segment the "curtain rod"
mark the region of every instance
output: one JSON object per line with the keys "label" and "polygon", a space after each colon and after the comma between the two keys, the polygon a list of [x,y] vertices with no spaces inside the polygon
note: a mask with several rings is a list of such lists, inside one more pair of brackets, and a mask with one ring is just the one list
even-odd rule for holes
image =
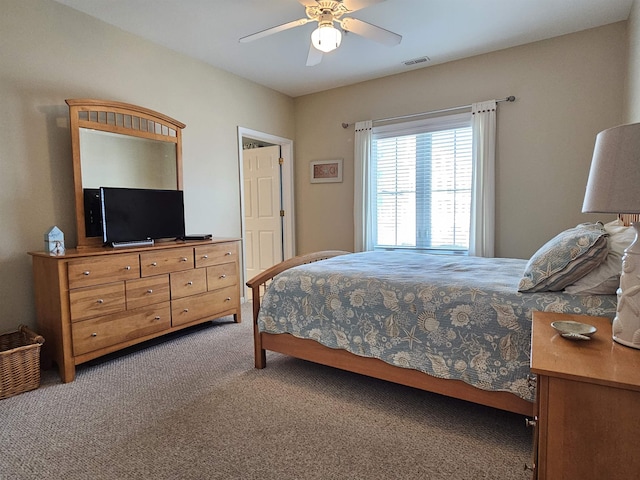
{"label": "curtain rod", "polygon": [[[443,113],[472,107],[472,105],[464,105],[437,110],[394,117],[385,118],[381,119],[373,120],[373,122],[379,122],[396,120],[417,117],[432,114]],[[496,100],[497,103],[504,102],[514,102],[517,98],[514,96],[509,96],[503,99]],[[356,123],[342,123],[342,127],[345,129],[352,125]]]}

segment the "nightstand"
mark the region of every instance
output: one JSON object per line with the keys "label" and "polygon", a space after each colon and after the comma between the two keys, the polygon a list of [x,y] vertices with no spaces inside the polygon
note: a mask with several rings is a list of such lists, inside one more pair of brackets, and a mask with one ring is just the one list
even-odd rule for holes
{"label": "nightstand", "polygon": [[[640,478],[640,351],[613,342],[611,335],[611,322],[608,318],[541,312],[533,312],[531,370],[537,377],[536,412],[537,478],[554,480],[625,479]],[[594,325],[598,330],[589,340],[569,340],[562,337],[550,325],[553,321],[570,320]]]}

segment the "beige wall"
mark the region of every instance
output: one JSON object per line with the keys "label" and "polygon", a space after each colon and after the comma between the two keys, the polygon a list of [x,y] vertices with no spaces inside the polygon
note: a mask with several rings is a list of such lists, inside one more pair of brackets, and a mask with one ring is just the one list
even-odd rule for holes
{"label": "beige wall", "polygon": [[[626,70],[626,21],[607,26],[454,62],[302,97],[295,99],[297,173],[296,178],[297,237],[298,253],[330,248],[353,249],[353,126],[343,130],[340,123],[383,118],[468,104],[477,101],[516,95],[516,103],[501,103],[498,111],[496,246],[498,256],[527,258],[545,242],[563,229],[599,217],[580,214],[596,133],[619,123],[623,116],[623,89]],[[344,182],[340,184],[309,184],[308,164],[311,160],[344,158]]]}
{"label": "beige wall", "polygon": [[633,123],[640,122],[640,0],[634,0],[628,22],[628,69],[625,93],[626,93],[625,104],[625,123]]}
{"label": "beige wall", "polygon": [[20,323],[35,324],[30,257],[25,252],[44,249],[43,235],[54,223],[63,230],[68,245],[75,245],[76,240],[70,144],[66,98],[98,98],[132,103],[161,112],[186,124],[183,137],[184,180],[187,229],[192,232],[209,232],[219,236],[241,236],[237,126],[244,127],[287,138],[294,137],[294,106],[291,98],[145,41],[49,0],[3,0],[0,21],[0,210],[0,332],[13,329]]}

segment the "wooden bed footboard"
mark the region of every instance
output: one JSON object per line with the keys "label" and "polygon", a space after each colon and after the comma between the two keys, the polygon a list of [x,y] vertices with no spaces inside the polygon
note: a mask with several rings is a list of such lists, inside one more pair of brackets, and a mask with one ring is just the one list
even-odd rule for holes
{"label": "wooden bed footboard", "polygon": [[257,324],[257,320],[260,307],[260,299],[273,278],[280,273],[289,269],[300,265],[307,264],[341,255],[352,253],[347,251],[337,250],[327,250],[294,257],[273,266],[249,280],[246,284],[252,291],[253,313],[254,344],[255,354],[255,367],[261,369],[266,366],[266,361],[265,350],[262,345],[262,339]]}
{"label": "wooden bed footboard", "polygon": [[330,348],[312,340],[298,338],[289,334],[272,334],[259,332],[257,324],[261,296],[273,278],[278,274],[293,267],[349,253],[344,251],[322,251],[292,258],[274,266],[248,281],[247,286],[252,289],[255,367],[261,369],[266,366],[266,350],[272,351],[321,364],[447,396],[528,416],[534,416],[534,404],[508,392],[490,391],[482,390],[458,380],[451,380],[434,377],[425,373],[388,364],[379,359],[359,356],[344,350]]}

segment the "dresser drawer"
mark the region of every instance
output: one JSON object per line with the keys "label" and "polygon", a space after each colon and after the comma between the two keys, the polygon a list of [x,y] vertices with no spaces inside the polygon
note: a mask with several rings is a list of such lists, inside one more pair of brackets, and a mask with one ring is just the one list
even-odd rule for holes
{"label": "dresser drawer", "polygon": [[170,328],[170,310],[169,301],[155,306],[95,318],[72,324],[72,333],[73,353],[77,356],[125,342]]}
{"label": "dresser drawer", "polygon": [[171,292],[171,298],[176,299],[188,296],[206,292],[207,288],[206,269],[193,269],[189,270],[170,274]]}
{"label": "dresser drawer", "polygon": [[195,247],[195,263],[196,267],[203,267],[227,263],[236,262],[238,261],[238,244],[236,241]]}
{"label": "dresser drawer", "polygon": [[69,291],[71,319],[72,322],[88,318],[126,310],[125,309],[125,286],[123,281],[115,283],[93,287],[85,287]]}
{"label": "dresser drawer", "polygon": [[222,289],[172,301],[172,325],[175,326],[184,324],[208,317],[213,317],[222,312],[239,307],[239,295],[236,287],[228,287]]}
{"label": "dresser drawer", "polygon": [[239,281],[238,276],[236,263],[228,263],[225,264],[207,267],[207,289],[210,291],[230,286],[237,285]]}
{"label": "dresser drawer", "polygon": [[133,309],[158,303],[164,302],[170,300],[169,275],[165,274],[156,276],[126,281],[125,285],[126,295],[126,303],[127,309]]}
{"label": "dresser drawer", "polygon": [[145,277],[190,269],[194,268],[194,256],[192,247],[181,248],[144,252],[140,254],[141,276]]}
{"label": "dresser drawer", "polygon": [[96,285],[118,281],[139,278],[140,274],[140,267],[138,254],[119,254],[115,255],[101,256],[68,261],[68,274],[69,288],[75,288]]}

